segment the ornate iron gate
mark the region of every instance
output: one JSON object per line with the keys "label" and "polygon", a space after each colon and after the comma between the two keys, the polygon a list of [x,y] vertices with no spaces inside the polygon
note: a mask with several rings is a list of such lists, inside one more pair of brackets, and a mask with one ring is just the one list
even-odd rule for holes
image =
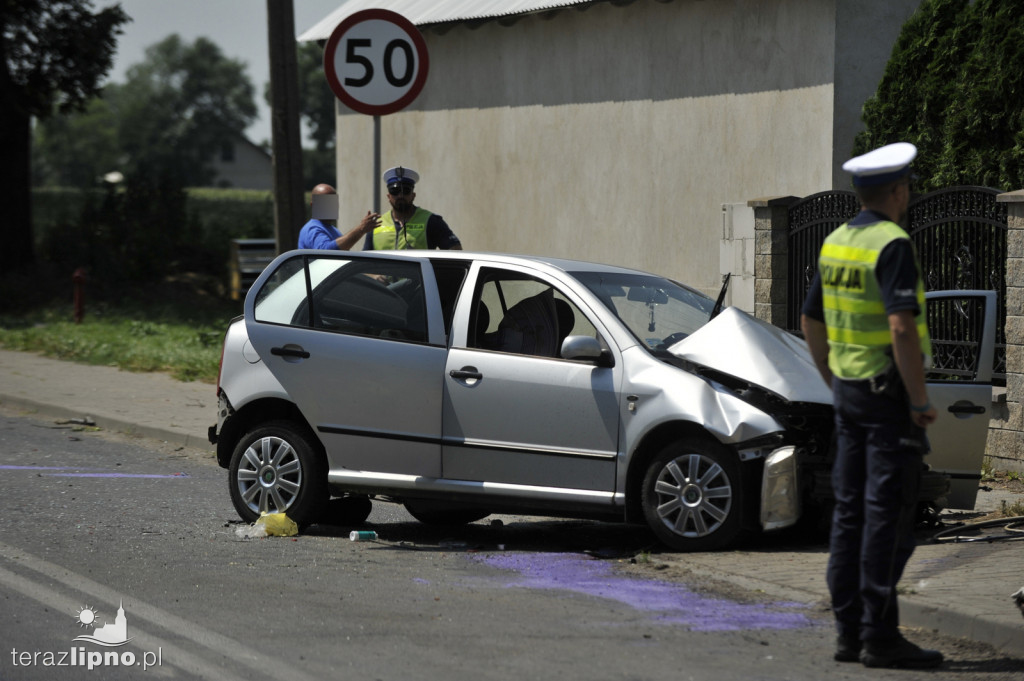
{"label": "ornate iron gate", "polygon": [[[1005,383],[1005,289],[1007,222],[1007,205],[995,202],[999,190],[980,187],[955,187],[912,198],[909,209],[909,234],[916,247],[924,275],[926,290],[969,289],[996,290],[998,297],[998,311],[995,368],[997,382]],[[790,331],[799,331],[800,310],[816,269],[818,253],[825,238],[831,231],[854,216],[859,210],[859,203],[852,191],[829,191],[806,197],[789,208],[789,255],[787,322]],[[946,352],[951,347],[975,346],[979,325],[945,315],[930,316],[929,325],[936,343],[936,368],[948,375],[956,375],[974,359],[961,352]]]}

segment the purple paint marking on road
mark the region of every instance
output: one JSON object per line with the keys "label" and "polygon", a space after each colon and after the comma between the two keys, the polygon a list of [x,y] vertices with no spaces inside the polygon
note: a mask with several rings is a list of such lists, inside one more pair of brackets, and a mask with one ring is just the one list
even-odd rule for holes
{"label": "purple paint marking on road", "polygon": [[0,465],[0,470],[103,470],[98,468],[82,467],[54,466],[30,466],[8,465]]}
{"label": "purple paint marking on road", "polygon": [[494,567],[518,572],[523,578],[509,582],[506,586],[542,589],[562,589],[617,601],[641,611],[656,613],[659,621],[687,626],[695,631],[716,631],[762,629],[799,629],[813,626],[813,622],[802,612],[793,612],[794,609],[807,609],[809,605],[789,602],[778,602],[763,604],[743,604],[720,598],[713,598],[696,593],[679,584],[616,575],[607,563],[573,554],[500,554],[476,559]]}
{"label": "purple paint marking on road", "polygon": [[80,477],[103,478],[188,478],[190,477],[187,473],[165,474],[137,474],[115,473],[55,473],[46,475],[52,477]]}
{"label": "purple paint marking on road", "polygon": [[[116,473],[102,473],[63,472],[59,473],[46,473],[42,475],[49,477],[86,477],[109,478],[191,478],[187,473],[163,474],[138,474]],[[102,468],[57,466],[33,466],[1,465],[0,470],[29,470],[52,471],[79,471],[102,470]]]}
{"label": "purple paint marking on road", "polygon": [[411,580],[415,583],[426,585],[430,585],[430,583],[428,580],[421,578],[414,578]]}

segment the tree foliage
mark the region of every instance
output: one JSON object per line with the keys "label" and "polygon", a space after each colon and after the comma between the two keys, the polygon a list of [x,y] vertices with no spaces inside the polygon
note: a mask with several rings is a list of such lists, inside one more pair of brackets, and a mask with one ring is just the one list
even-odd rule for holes
{"label": "tree foliage", "polygon": [[864,104],[863,119],[867,129],[855,139],[855,155],[894,141],[909,141],[918,146],[919,154],[914,167],[921,180],[922,192],[955,185],[981,185],[1009,191],[1024,188],[1024,0],[925,0],[902,29],[876,94]]}
{"label": "tree foliage", "polygon": [[93,14],[91,10],[91,0],[0,0],[0,52],[3,56],[0,83],[4,106],[14,106],[24,113],[46,119],[55,109],[64,112],[80,109],[98,92],[100,81],[110,68],[116,48],[116,36],[121,34],[120,26],[129,19],[118,4]]}
{"label": "tree foliage", "polygon": [[0,268],[7,269],[31,264],[34,260],[31,213],[30,177],[31,169],[31,117],[45,119],[55,111],[67,112],[79,109],[98,93],[102,79],[111,66],[120,26],[129,19],[118,4],[93,13],[91,0],[0,0],[0,147],[4,155],[0,168],[0,202],[6,209],[0,236],[4,245],[0,252]]}
{"label": "tree foliage", "polygon": [[299,75],[300,115],[309,126],[311,138],[317,151],[333,150],[335,146],[335,113],[336,97],[327,82],[323,68],[323,50],[316,42],[307,42],[299,45],[297,49],[297,71]]}
{"label": "tree foliage", "polygon": [[256,117],[254,89],[242,62],[225,57],[217,45],[203,37],[190,44],[172,35],[147,49],[145,60],[128,68],[125,82],[107,85],[101,98],[91,100],[85,111],[47,121],[38,127],[36,141],[39,152],[37,179],[47,185],[95,186],[97,177],[116,169],[128,177],[142,173],[152,177],[155,170],[178,186],[203,186],[213,179],[212,161],[226,143],[233,143]]}
{"label": "tree foliage", "polygon": [[90,101],[80,113],[54,116],[38,124],[35,131],[33,157],[32,178],[34,186],[95,187],[101,176],[121,167],[116,121],[107,100],[97,97]]}
{"label": "tree foliage", "polygon": [[72,260],[110,283],[153,281],[177,269],[215,270],[219,263],[206,262],[198,223],[187,214],[185,187],[207,185],[215,175],[211,161],[228,144],[234,145],[256,115],[254,89],[241,62],[226,58],[218,47],[205,37],[188,44],[174,34],[147,49],[145,59],[127,70],[125,82],[106,86],[102,98],[93,98],[83,112],[56,117],[37,126],[38,178],[45,184],[96,188],[100,177],[117,169],[125,179],[119,190],[109,185],[101,200],[86,203],[76,223],[60,231],[64,235],[74,235],[75,252],[62,251],[63,243],[49,238],[43,244],[48,258],[65,266]]}
{"label": "tree foliage", "polygon": [[188,45],[175,33],[146,50],[146,59],[128,69],[125,83],[109,87],[108,99],[116,119],[120,149],[125,159],[127,177],[147,169],[159,168],[161,172],[179,178],[182,186],[203,186],[213,179],[210,163],[226,142],[234,142],[257,116],[252,83],[246,74],[244,63],[225,57],[219,47],[208,39],[200,37]]}
{"label": "tree foliage", "polygon": [[[299,43],[296,52],[299,100],[298,109],[314,148],[303,148],[303,185],[310,188],[321,182],[333,183],[336,172],[335,142],[336,138],[335,109],[336,99],[325,78],[323,67],[323,48],[314,42]],[[268,104],[273,104],[268,82],[263,93]]]}

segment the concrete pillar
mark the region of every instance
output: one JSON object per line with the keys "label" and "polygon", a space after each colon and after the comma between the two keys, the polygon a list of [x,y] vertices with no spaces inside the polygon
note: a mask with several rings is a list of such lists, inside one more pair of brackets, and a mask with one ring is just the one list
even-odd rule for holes
{"label": "concrete pillar", "polygon": [[1004,408],[997,410],[991,422],[986,452],[994,469],[1024,472],[1024,189],[998,195],[995,201],[1007,204],[1007,227],[1006,310],[1005,330],[1006,344],[1006,388]]}
{"label": "concrete pillar", "polygon": [[789,196],[749,200],[747,205],[754,210],[755,247],[754,268],[755,287],[754,296],[754,316],[782,328],[786,327],[788,288],[788,259],[789,207],[799,198]]}

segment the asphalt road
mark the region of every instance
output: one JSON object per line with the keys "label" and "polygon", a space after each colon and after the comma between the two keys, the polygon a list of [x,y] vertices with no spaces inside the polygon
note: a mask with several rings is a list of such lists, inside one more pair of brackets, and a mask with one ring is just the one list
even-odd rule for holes
{"label": "asphalt road", "polygon": [[[377,504],[366,528],[379,532],[379,542],[349,542],[347,527],[314,526],[300,536],[247,539],[228,498],[226,474],[207,453],[0,411],[0,642],[0,679],[310,679],[844,679],[924,678],[924,672],[872,670],[831,661],[832,629],[824,607],[780,602],[712,582],[664,581],[644,550],[652,541],[644,530],[590,522],[499,517],[454,530],[431,529],[417,523],[395,505]],[[980,645],[941,641],[954,663],[938,674],[950,679],[1011,679],[1020,675]],[[129,643],[109,648],[77,637],[100,636],[97,625],[114,622],[119,604],[124,608]]]}

